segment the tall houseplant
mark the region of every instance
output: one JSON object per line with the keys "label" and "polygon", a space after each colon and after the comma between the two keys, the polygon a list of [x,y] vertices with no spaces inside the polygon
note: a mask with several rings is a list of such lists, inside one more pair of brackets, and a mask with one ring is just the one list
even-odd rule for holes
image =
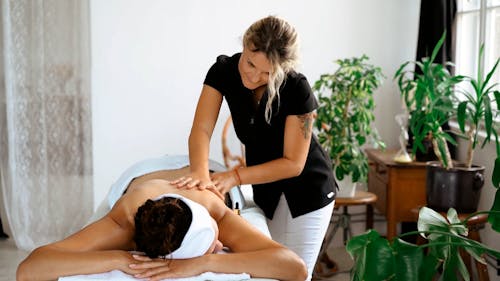
{"label": "tall houseplant", "polygon": [[[500,131],[500,122],[498,122],[500,115],[500,93],[498,89],[499,83],[490,83],[491,79],[497,68],[500,62],[500,58],[498,58],[489,72],[483,77],[482,69],[481,65],[484,52],[484,44],[480,49],[478,58],[477,77],[465,77],[465,80],[469,85],[468,89],[459,89],[458,92],[464,95],[465,99],[458,104],[457,111],[457,120],[463,136],[468,141],[467,150],[467,156],[465,161],[466,167],[471,167],[473,159],[474,151],[480,142],[478,136],[482,128],[486,134],[481,146],[482,148],[494,138],[497,151],[492,180],[494,186],[500,187],[500,144],[498,132]],[[496,104],[496,110],[491,105],[494,100]]]}
{"label": "tall houseplant", "polygon": [[445,33],[433,50],[431,57],[425,57],[420,61],[414,62],[408,61],[402,64],[394,76],[398,83],[400,93],[410,114],[409,121],[409,127],[413,135],[413,142],[412,153],[415,154],[419,148],[423,152],[426,150],[424,144],[426,140],[432,141],[432,146],[435,153],[443,167],[448,168],[452,168],[453,164],[448,146],[448,142],[456,146],[456,140],[447,132],[442,129],[442,126],[449,121],[455,114],[456,97],[454,91],[454,86],[463,80],[464,76],[452,76],[447,67],[452,66],[451,63],[439,64],[434,62],[437,55],[445,39]]}
{"label": "tall houseplant", "polygon": [[[446,66],[452,66],[449,62],[444,65],[435,63],[434,60],[445,39],[446,32],[437,43],[430,58],[425,58],[417,62],[406,62],[397,71],[395,75],[401,94],[410,113],[409,127],[414,137],[413,142],[413,155],[419,149],[424,150],[424,141],[431,139],[434,151],[440,163],[429,163],[427,167],[427,202],[430,207],[444,211],[452,206],[461,212],[472,212],[476,210],[484,180],[483,176],[484,166],[472,166],[473,149],[478,148],[477,128],[484,124],[487,135],[481,147],[491,140],[490,136],[494,134],[497,147],[497,159],[500,159],[500,147],[497,133],[498,125],[495,119],[499,117],[498,111],[491,108],[491,101],[500,94],[494,90],[497,84],[489,85],[490,79],[496,69],[498,62],[483,79],[481,72],[474,78],[458,75],[451,75]],[[466,164],[453,161],[450,156],[448,144],[453,145],[458,144],[450,133],[443,130],[443,125],[457,118],[461,130],[453,134],[468,141],[470,147]],[[493,175],[493,184],[498,187],[500,175],[500,160],[496,160]],[[461,90],[464,85],[471,85],[472,91]],[[408,70],[409,65],[415,65],[416,71]],[[465,100],[459,98],[464,93]],[[481,50],[479,60],[483,54]]]}
{"label": "tall houseplant", "polygon": [[369,167],[367,158],[362,147],[370,141],[381,147],[385,147],[376,130],[372,129],[372,123],[374,119],[373,111],[375,106],[373,98],[373,93],[381,84],[384,77],[380,68],[367,63],[369,57],[364,56],[337,60],[336,62],[339,66],[337,70],[330,74],[323,74],[314,84],[313,89],[318,96],[320,105],[317,111],[316,125],[319,141],[329,154],[332,161],[336,178],[341,181],[347,176],[351,176],[353,182],[366,182]]}

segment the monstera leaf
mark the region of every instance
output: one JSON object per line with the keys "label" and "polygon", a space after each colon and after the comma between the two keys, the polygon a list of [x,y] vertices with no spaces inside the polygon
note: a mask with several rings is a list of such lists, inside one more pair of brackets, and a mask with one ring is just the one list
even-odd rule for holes
{"label": "monstera leaf", "polygon": [[489,214],[488,219],[488,220],[491,225],[492,229],[493,229],[497,232],[500,232],[500,189],[497,189],[494,202]]}
{"label": "monstera leaf", "polygon": [[[489,254],[500,259],[500,252],[490,248],[481,243],[467,238],[468,233],[467,220],[477,214],[473,214],[463,221],[459,220],[456,210],[452,208],[448,210],[446,217],[430,208],[424,207],[419,212],[418,231],[402,234],[390,243],[387,239],[382,237],[374,230],[370,230],[364,234],[352,237],[345,248],[354,260],[354,264],[351,274],[351,280],[358,281],[383,280],[428,281],[435,280],[436,275],[440,275],[439,280],[448,281],[456,280],[460,275],[463,280],[470,280],[470,275],[460,254],[459,250],[466,250],[474,259],[485,264],[484,254]],[[489,221],[498,229],[500,221],[499,213],[500,205],[500,194],[497,190],[495,202],[489,214]],[[400,237],[418,233],[428,240],[426,244],[416,245],[403,241]]]}

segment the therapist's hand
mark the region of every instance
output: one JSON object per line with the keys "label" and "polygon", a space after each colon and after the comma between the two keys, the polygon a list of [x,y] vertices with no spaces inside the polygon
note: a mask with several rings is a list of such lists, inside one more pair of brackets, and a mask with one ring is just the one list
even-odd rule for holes
{"label": "therapist's hand", "polygon": [[190,174],[169,182],[173,185],[180,189],[190,189],[195,188],[199,190],[204,190],[206,189],[214,193],[219,198],[224,201],[224,195],[217,189],[215,185],[210,178],[206,179],[199,179],[204,176],[199,176],[194,173]]}
{"label": "therapist's hand", "polygon": [[198,174],[200,173],[191,173],[187,175],[179,178],[170,182],[170,184],[174,185],[181,189],[189,189],[196,188],[200,190],[206,189],[207,188],[214,185],[210,178],[208,174],[209,173]]}
{"label": "therapist's hand", "polygon": [[233,170],[229,170],[231,171],[218,172],[214,173],[211,175],[211,179],[215,187],[221,194],[225,194],[226,193],[233,187],[239,184],[240,184],[239,179],[235,171]]}

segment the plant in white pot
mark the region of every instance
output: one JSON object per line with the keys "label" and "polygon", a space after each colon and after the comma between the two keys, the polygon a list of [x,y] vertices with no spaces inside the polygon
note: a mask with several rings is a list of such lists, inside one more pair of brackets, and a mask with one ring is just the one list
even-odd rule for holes
{"label": "plant in white pot", "polygon": [[[477,129],[483,124],[488,136],[484,141],[482,146],[491,140],[490,136],[494,134],[497,147],[500,147],[497,133],[499,112],[491,108],[491,101],[500,95],[494,90],[497,84],[489,85],[488,83],[498,64],[498,61],[484,78],[479,72],[477,79],[458,75],[451,75],[446,66],[453,66],[449,62],[442,65],[433,62],[444,41],[446,34],[443,35],[433,50],[431,57],[415,62],[405,62],[395,74],[401,94],[410,113],[409,126],[413,136],[413,155],[419,149],[424,150],[424,141],[431,139],[434,152],[438,158],[439,162],[428,162],[427,169],[427,204],[430,208],[445,212],[449,208],[455,208],[460,212],[474,212],[477,208],[481,189],[484,183],[483,175],[484,171],[484,166],[472,165],[472,150],[478,147]],[[470,141],[469,157],[467,164],[455,162],[450,156],[448,144],[457,145],[456,141],[450,132],[446,132],[442,128],[444,124],[457,118],[461,131],[453,134]],[[497,187],[500,174],[498,160],[493,175],[493,182]],[[471,84],[473,91],[465,91],[458,87],[459,83]],[[418,71],[408,70],[408,65],[414,65]],[[500,159],[500,149],[497,149],[497,159]],[[465,101],[459,97],[465,93]]]}
{"label": "plant in white pot", "polygon": [[[373,93],[381,84],[384,78],[380,68],[367,63],[369,57],[364,56],[339,60],[335,61],[339,66],[337,70],[330,74],[324,74],[314,83],[313,90],[318,95],[319,103],[315,125],[318,130],[318,139],[331,158],[335,175],[340,187],[339,197],[350,197],[354,196],[355,187],[357,182],[366,183],[369,167],[367,157],[363,149],[366,144],[371,142],[375,146],[384,148],[385,145],[372,125],[375,118],[373,112],[375,107]],[[342,182],[346,179],[351,182],[346,188]]]}

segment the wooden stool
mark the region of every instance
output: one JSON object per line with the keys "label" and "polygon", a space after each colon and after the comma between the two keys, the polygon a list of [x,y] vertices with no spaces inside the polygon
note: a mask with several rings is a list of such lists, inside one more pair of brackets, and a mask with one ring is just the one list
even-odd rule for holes
{"label": "wooden stool", "polygon": [[335,262],[330,259],[327,254],[327,250],[337,231],[341,226],[343,230],[343,240],[345,244],[352,235],[351,224],[350,226],[351,216],[348,211],[348,206],[366,205],[366,230],[373,228],[373,204],[377,201],[377,197],[374,193],[363,191],[356,191],[354,197],[338,197],[335,201],[335,209],[343,208],[342,214],[336,214],[334,209],[330,222],[330,228],[333,224],[333,229],[328,233],[323,242],[314,271],[314,276],[321,278],[329,277],[336,273],[337,269],[336,268]]}
{"label": "wooden stool", "polygon": [[[468,219],[467,226],[469,231],[468,236],[469,239],[481,242],[479,231],[480,229],[484,228],[486,221],[487,223],[488,215],[486,214],[479,214],[472,217]],[[486,265],[474,260],[476,268],[478,281],[489,281],[488,269]],[[472,281],[474,276],[471,270],[471,258],[466,251],[461,251],[462,257],[470,274]],[[420,208],[415,208],[411,210],[412,216],[413,214],[416,222],[418,219]],[[458,213],[458,217],[461,222],[472,214],[470,213]],[[425,243],[425,239],[419,235],[417,241],[418,245],[419,244]],[[440,212],[440,213],[446,218],[446,212]]]}

